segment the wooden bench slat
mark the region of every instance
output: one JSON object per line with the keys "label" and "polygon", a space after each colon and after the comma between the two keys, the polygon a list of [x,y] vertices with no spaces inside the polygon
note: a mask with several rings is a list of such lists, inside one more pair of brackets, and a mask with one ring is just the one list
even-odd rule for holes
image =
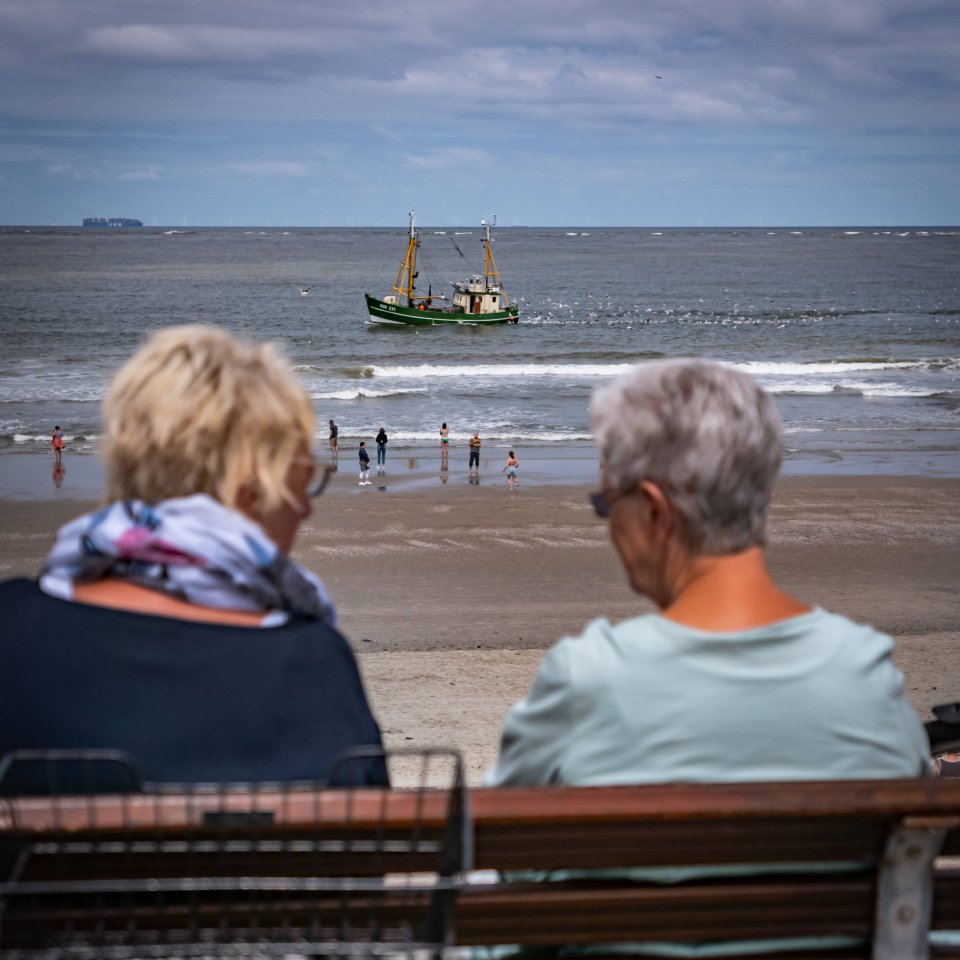
{"label": "wooden bench slat", "polygon": [[[686,821],[712,816],[725,819],[813,819],[831,817],[898,817],[908,810],[919,817],[960,813],[960,778],[943,780],[803,781],[787,783],[724,784],[682,784],[639,786],[474,789],[469,795],[473,820],[523,825],[555,823]],[[66,829],[81,828],[93,821],[103,830],[201,823],[205,812],[221,809],[272,811],[276,823],[310,825],[320,820],[334,823],[350,818],[357,827],[375,828],[384,821],[401,828],[416,821],[440,823],[445,813],[445,797],[434,791],[421,794],[371,789],[358,792],[327,791],[235,793],[185,796],[144,795],[59,798],[55,803],[46,797],[16,799],[19,824],[26,829],[51,829],[59,819]],[[6,803],[0,800],[0,830],[11,826]]]}
{"label": "wooden bench slat", "polygon": [[496,815],[475,820],[475,864],[478,869],[523,870],[587,869],[702,864],[877,860],[892,820],[887,818],[875,819],[781,820],[725,821],[708,818],[684,823],[599,822],[579,824],[548,822],[535,827],[502,822]]}
{"label": "wooden bench slat", "polygon": [[960,813],[960,779],[929,779],[909,780],[864,780],[802,781],[777,783],[674,784],[595,787],[503,788],[481,788],[470,791],[471,812],[476,822],[491,821],[535,824],[571,822],[580,823],[594,820],[683,821],[712,816],[729,819],[789,819],[838,817],[901,817],[906,810],[920,817]]}
{"label": "wooden bench slat", "polygon": [[239,814],[266,814],[274,825],[284,825],[292,831],[303,830],[315,833],[317,824],[341,825],[347,822],[357,831],[375,832],[387,825],[395,833],[401,833],[420,823],[441,826],[447,814],[449,794],[439,791],[391,791],[372,788],[359,791],[315,790],[270,791],[181,794],[148,794],[46,797],[0,798],[0,829],[11,829],[14,813],[20,830],[87,830],[93,825],[103,836],[150,836],[159,828],[192,827],[194,836],[250,835],[250,826],[204,826],[205,818],[227,812]]}
{"label": "wooden bench slat", "polygon": [[868,936],[873,926],[874,886],[869,877],[806,881],[756,879],[751,883],[650,886],[628,885],[565,889],[563,884],[540,884],[464,892],[459,899],[456,922],[457,942],[467,945],[496,943],[575,944],[644,941],[684,942],[717,939],[833,935]]}
{"label": "wooden bench slat", "polygon": [[[751,953],[744,956],[724,956],[723,960],[872,960],[872,954],[869,945],[851,945],[846,947],[823,950],[813,947],[807,949],[791,948],[785,951],[765,952],[761,954]],[[589,955],[590,960],[625,960],[623,952],[615,952],[616,948],[611,947],[610,953],[603,952],[603,945],[599,945],[597,949],[591,949]],[[941,957],[937,954],[937,960],[960,960],[957,956]]]}

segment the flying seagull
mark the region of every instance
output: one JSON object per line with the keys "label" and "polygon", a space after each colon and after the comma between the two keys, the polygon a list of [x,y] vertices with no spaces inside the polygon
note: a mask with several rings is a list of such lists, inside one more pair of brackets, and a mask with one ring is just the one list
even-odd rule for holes
{"label": "flying seagull", "polygon": [[308,296],[310,291],[321,284],[317,283],[306,287],[300,286],[300,293],[302,297]]}

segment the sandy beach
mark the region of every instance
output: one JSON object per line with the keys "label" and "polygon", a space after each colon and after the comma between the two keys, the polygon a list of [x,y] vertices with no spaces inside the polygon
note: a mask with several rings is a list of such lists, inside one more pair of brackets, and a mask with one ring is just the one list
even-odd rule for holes
{"label": "sandy beach", "polygon": [[[447,745],[463,750],[472,784],[493,760],[504,713],[527,689],[543,651],[561,636],[577,632],[596,615],[618,620],[651,608],[629,589],[602,522],[596,519],[587,501],[590,485],[528,485],[510,495],[491,469],[480,487],[452,479],[449,485],[395,490],[385,483],[357,490],[346,476],[317,502],[315,512],[302,529],[293,554],[324,578],[338,606],[342,628],[353,645],[388,746]],[[910,699],[923,716],[934,703],[960,698],[960,593],[960,480],[875,477],[790,477],[780,480],[772,513],[770,563],[780,582],[802,599],[871,623],[894,636]],[[35,575],[58,527],[94,503],[41,495],[44,499],[0,499],[0,577]]]}

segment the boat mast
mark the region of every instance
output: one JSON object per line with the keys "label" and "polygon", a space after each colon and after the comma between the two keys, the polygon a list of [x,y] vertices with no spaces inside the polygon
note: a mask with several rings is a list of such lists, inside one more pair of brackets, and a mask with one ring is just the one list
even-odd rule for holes
{"label": "boat mast", "polygon": [[415,227],[415,210],[411,210],[409,214],[409,229],[407,249],[392,289],[398,294],[407,298],[407,306],[413,307],[414,303],[415,278],[419,275],[416,271],[416,251],[420,244],[419,237]]}
{"label": "boat mast", "polygon": [[[484,234],[482,241],[485,247],[485,288],[488,292],[494,284],[501,293],[504,306],[509,306],[510,302],[507,294],[503,287],[499,271],[496,265],[492,249],[491,224],[484,220],[480,222],[484,228]],[[494,216],[492,225],[496,225],[496,214]]]}

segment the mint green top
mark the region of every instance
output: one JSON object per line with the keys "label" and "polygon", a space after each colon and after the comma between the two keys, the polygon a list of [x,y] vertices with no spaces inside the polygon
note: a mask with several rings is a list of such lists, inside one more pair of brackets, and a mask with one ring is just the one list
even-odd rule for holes
{"label": "mint green top", "polygon": [[891,659],[891,637],[819,608],[803,615],[745,632],[717,633],[687,628],[653,613],[612,625],[603,617],[590,623],[581,636],[563,638],[546,653],[527,697],[509,711],[503,731],[499,759],[484,777],[484,785],[601,784],[881,778],[927,775],[932,768],[925,731],[904,695],[903,677]]}

